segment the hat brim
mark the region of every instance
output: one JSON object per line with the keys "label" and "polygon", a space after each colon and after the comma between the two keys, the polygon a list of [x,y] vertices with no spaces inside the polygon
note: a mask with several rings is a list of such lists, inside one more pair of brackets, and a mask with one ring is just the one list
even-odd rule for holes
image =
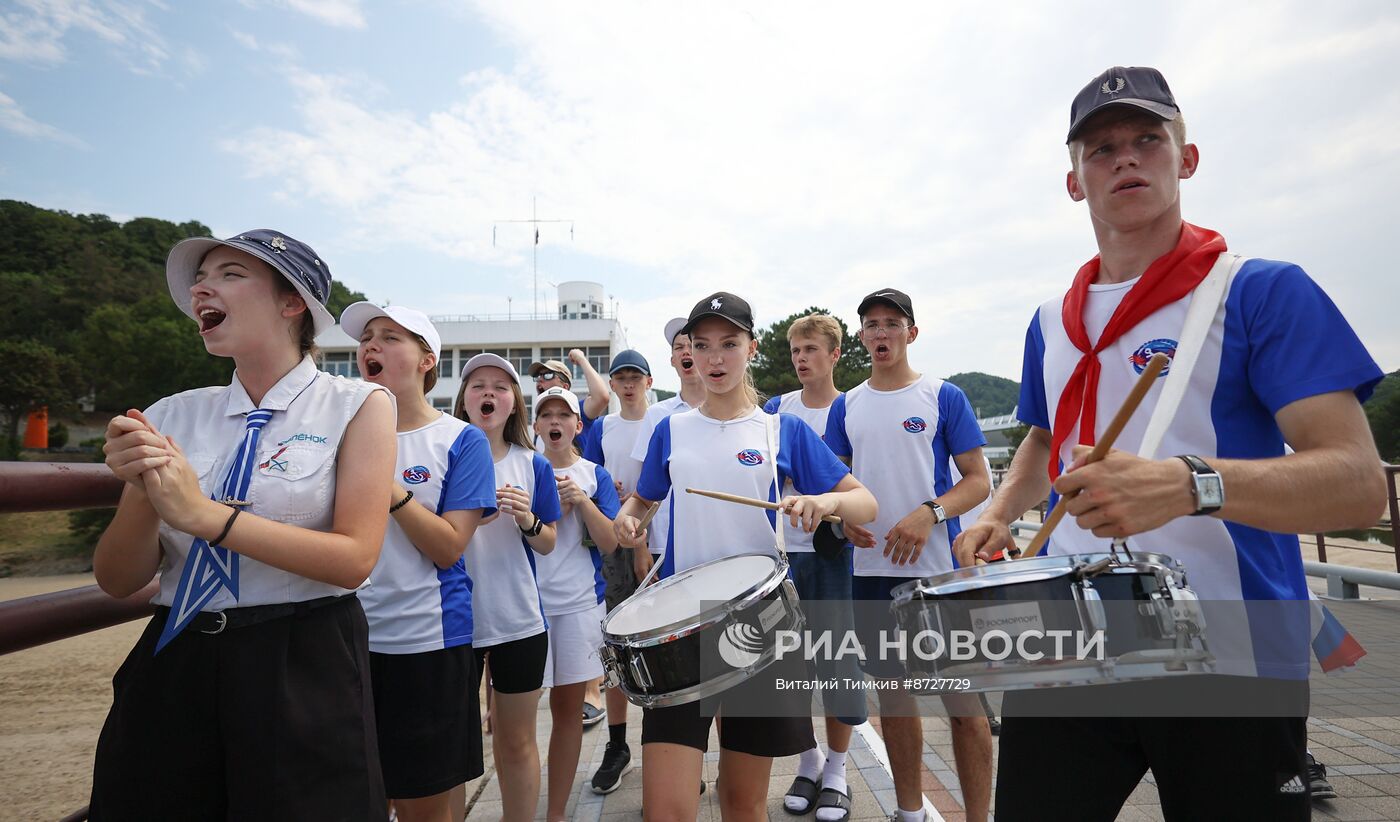
{"label": "hat brim", "polygon": [[352,339],[359,340],[365,329],[372,320],[382,317],[394,320],[383,308],[367,301],[360,301],[349,306],[341,313],[340,324],[343,332]]}
{"label": "hat brim", "polygon": [[1136,98],[1122,98],[1105,102],[1088,112],[1077,122],[1072,125],[1066,137],[1066,144],[1072,142],[1090,120],[1099,113],[1111,107],[1128,106],[1149,112],[1164,121],[1174,120],[1180,113],[1178,109],[1169,105],[1154,101]]}
{"label": "hat brim", "polygon": [[914,315],[892,299],[885,297],[868,297],[859,304],[857,311],[858,316],[863,317],[872,306],[877,304],[890,306],[909,318],[911,322],[915,322]]}
{"label": "hat brim", "polygon": [[489,353],[483,353],[472,356],[464,365],[459,379],[464,383],[472,372],[482,367],[496,367],[507,372],[518,386],[520,382],[520,376],[512,364],[498,355]]}
{"label": "hat brim", "polygon": [[664,328],[668,348],[674,345],[675,338],[679,335],[684,332],[686,325],[686,319],[677,317],[669,321]]}
{"label": "hat brim", "polygon": [[183,313],[198,322],[192,310],[192,297],[190,290],[200,264],[210,251],[219,246],[225,246],[258,258],[284,277],[304,300],[313,320],[313,327],[316,337],[336,324],[335,320],[327,308],[294,277],[284,270],[272,256],[253,247],[234,244],[214,238],[190,238],[175,244],[167,258],[166,267],[167,285],[173,300]]}
{"label": "hat brim", "polygon": [[752,326],[747,326],[717,311],[705,311],[690,318],[682,329],[680,333],[684,333],[689,334],[695,326],[705,319],[711,317],[717,317],[725,320],[741,330],[746,332],[752,334],[753,330]]}
{"label": "hat brim", "polygon": [[625,363],[612,368],[608,373],[610,377],[622,371],[629,370],[634,370],[645,376],[651,376],[650,371],[637,364]]}

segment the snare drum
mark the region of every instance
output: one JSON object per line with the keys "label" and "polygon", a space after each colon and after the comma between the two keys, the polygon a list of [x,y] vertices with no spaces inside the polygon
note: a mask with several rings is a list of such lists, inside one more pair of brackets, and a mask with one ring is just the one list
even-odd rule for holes
{"label": "snare drum", "polygon": [[620,687],[629,700],[646,708],[691,703],[722,692],[757,674],[773,662],[775,654],[774,634],[780,630],[801,630],[804,620],[794,587],[787,576],[788,564],[771,555],[743,555],[721,558],[686,570],[639,591],[603,619],[604,643],[600,650],[608,685]]}
{"label": "snare drum", "polygon": [[[969,679],[974,691],[1098,684],[1213,671],[1213,659],[1205,643],[1205,622],[1198,598],[1186,583],[1182,565],[1165,554],[1131,552],[1042,557],[976,566],[906,583],[892,590],[894,617],[907,639],[928,631],[906,656],[905,665],[917,682],[923,677]],[[1103,650],[1078,658],[1078,650],[1101,630]],[[954,658],[953,637],[962,637],[961,658]],[[1061,655],[1055,657],[1056,643],[1052,632],[1060,632]],[[980,641],[992,630],[1003,633],[984,644]]]}

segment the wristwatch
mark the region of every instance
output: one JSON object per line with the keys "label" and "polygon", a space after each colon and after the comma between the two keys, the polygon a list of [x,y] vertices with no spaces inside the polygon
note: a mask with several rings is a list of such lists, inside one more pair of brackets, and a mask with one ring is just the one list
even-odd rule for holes
{"label": "wristwatch", "polygon": [[934,500],[927,500],[920,504],[929,508],[933,513],[935,517],[935,525],[945,522],[948,518],[945,509],[939,503]]}
{"label": "wristwatch", "polygon": [[1192,471],[1191,488],[1196,505],[1195,516],[1211,514],[1221,509],[1225,500],[1223,481],[1220,475],[1197,455],[1178,455],[1178,458],[1185,462]]}
{"label": "wristwatch", "polygon": [[521,529],[522,534],[527,537],[533,537],[538,536],[541,532],[544,524],[541,518],[536,514],[534,522],[529,529]]}

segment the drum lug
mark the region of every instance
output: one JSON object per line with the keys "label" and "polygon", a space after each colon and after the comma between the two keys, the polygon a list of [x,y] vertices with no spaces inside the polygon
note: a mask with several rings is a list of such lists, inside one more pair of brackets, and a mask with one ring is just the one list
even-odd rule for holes
{"label": "drum lug", "polygon": [[639,686],[647,690],[651,689],[655,686],[644,658],[639,655],[634,654],[628,657],[628,664]]}
{"label": "drum lug", "polygon": [[1090,579],[1084,578],[1072,584],[1072,591],[1078,604],[1082,622],[1086,625],[1090,633],[1096,633],[1107,629],[1107,621],[1101,596]]}
{"label": "drum lug", "polygon": [[604,669],[604,687],[615,688],[621,684],[621,678],[617,670],[618,666],[616,655],[613,648],[605,644],[599,648],[600,659]]}

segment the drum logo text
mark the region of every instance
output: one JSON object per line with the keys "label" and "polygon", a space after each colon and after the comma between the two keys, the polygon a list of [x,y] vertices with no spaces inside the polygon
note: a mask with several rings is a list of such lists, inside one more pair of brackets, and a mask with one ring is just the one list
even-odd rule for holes
{"label": "drum logo text", "polygon": [[431,476],[430,471],[424,466],[418,465],[403,470],[403,477],[405,481],[411,484],[420,484],[426,482]]}
{"label": "drum logo text", "polygon": [[[1177,341],[1165,338],[1157,338],[1144,343],[1136,349],[1130,357],[1130,362],[1137,374],[1141,375],[1155,353],[1165,353],[1169,358],[1174,359],[1177,346]],[[1161,376],[1165,377],[1169,372],[1171,366],[1170,361],[1167,366],[1163,368]]]}
{"label": "drum logo text", "polygon": [[717,648],[721,657],[725,663],[737,669],[748,668],[755,664],[762,656],[763,648],[763,634],[757,627],[747,623],[737,622],[727,626],[717,639]]}
{"label": "drum logo text", "polygon": [[738,461],[742,464],[748,466],[754,466],[762,464],[764,460],[762,453],[754,449],[746,449],[739,452],[736,456]]}
{"label": "drum logo text", "polygon": [[927,429],[927,423],[923,418],[915,416],[903,421],[903,427],[907,432],[916,434],[921,433]]}

